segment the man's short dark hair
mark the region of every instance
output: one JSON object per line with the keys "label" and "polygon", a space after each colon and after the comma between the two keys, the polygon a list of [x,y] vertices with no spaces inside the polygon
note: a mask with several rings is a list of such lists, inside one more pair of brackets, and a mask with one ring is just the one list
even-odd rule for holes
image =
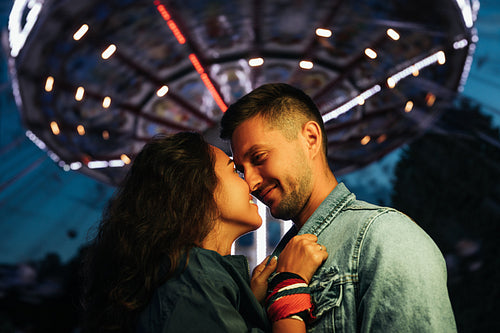
{"label": "man's short dark hair", "polygon": [[267,123],[269,128],[278,129],[283,133],[286,138],[290,140],[296,137],[303,124],[311,120],[317,122],[320,126],[323,138],[323,149],[326,157],[327,149],[327,139],[322,118],[320,113],[317,107],[311,98],[301,90],[285,83],[273,83],[260,86],[240,99],[229,107],[221,119],[221,138],[231,140],[233,134],[237,127],[247,120],[260,115]]}

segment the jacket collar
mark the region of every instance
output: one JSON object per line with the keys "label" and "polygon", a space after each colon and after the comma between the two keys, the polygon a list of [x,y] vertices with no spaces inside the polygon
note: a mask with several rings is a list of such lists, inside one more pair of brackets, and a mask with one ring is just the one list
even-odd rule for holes
{"label": "jacket collar", "polygon": [[332,221],[334,216],[338,214],[347,204],[355,199],[355,195],[349,191],[345,185],[342,182],[337,184],[337,185],[323,201],[320,205],[309,218],[304,225],[299,231],[298,234],[304,234],[308,233],[317,235],[330,223],[326,221]]}
{"label": "jacket collar", "polygon": [[272,255],[278,256],[291,238],[298,234],[310,233],[316,235],[318,235],[323,229],[329,225],[329,221],[333,220],[333,216],[338,214],[347,204],[355,199],[355,195],[349,191],[345,185],[342,182],[338,184],[323,201],[320,205],[309,218],[301,229],[298,232],[294,224],[290,229],[282,238],[274,250]]}

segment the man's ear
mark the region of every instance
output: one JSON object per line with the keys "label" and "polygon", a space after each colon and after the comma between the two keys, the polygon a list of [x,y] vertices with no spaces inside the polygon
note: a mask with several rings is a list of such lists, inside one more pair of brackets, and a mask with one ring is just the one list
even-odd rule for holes
{"label": "man's ear", "polygon": [[308,121],[303,125],[302,130],[302,135],[308,149],[311,155],[309,156],[314,157],[318,155],[318,154],[322,152],[322,134],[321,129],[318,123],[314,121]]}

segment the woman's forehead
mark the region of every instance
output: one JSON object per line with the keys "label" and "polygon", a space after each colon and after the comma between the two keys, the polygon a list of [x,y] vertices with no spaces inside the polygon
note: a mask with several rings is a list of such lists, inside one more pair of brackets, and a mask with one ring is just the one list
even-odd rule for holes
{"label": "woman's forehead", "polygon": [[230,159],[228,155],[223,151],[219,148],[215,146],[211,145],[210,145],[211,147],[215,157],[216,163],[224,163],[224,165],[226,165]]}

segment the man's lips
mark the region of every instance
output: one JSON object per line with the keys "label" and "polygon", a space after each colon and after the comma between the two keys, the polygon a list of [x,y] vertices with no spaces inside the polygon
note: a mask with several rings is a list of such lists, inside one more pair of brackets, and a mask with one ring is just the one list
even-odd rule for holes
{"label": "man's lips", "polygon": [[269,200],[270,195],[272,191],[272,190],[276,188],[276,184],[272,186],[266,187],[265,189],[259,190],[256,194],[257,197],[262,201],[267,203]]}

